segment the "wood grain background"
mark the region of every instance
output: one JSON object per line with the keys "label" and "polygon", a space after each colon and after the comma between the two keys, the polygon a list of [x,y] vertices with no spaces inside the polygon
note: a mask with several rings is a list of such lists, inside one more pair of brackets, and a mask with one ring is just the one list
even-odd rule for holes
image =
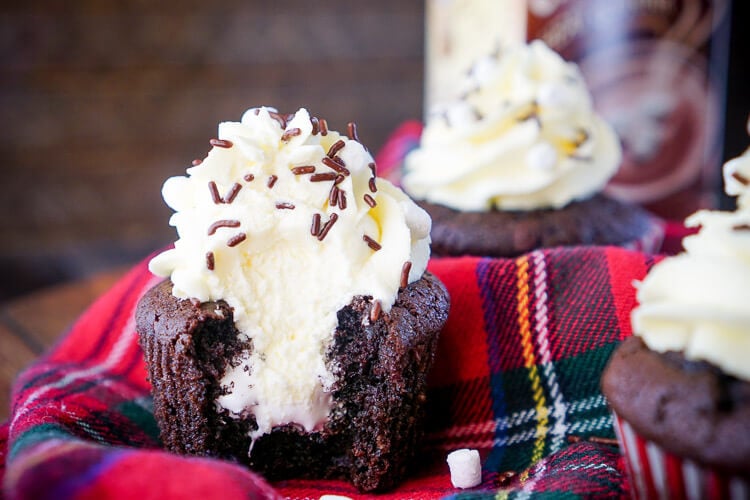
{"label": "wood grain background", "polygon": [[161,201],[160,186],[167,176],[183,174],[193,158],[204,156],[219,121],[239,119],[245,108],[267,104],[288,112],[304,106],[336,128],[343,129],[348,121],[357,121],[361,139],[375,152],[399,122],[421,116],[423,59],[423,2],[395,0],[310,2],[301,0],[204,2],[200,1],[85,0],[61,1],[4,1],[0,7],[0,157],[4,161],[0,193],[0,300],[48,283],[80,276],[137,259],[173,240],[174,232],[167,224],[170,212]]}
{"label": "wood grain background", "polygon": [[[160,186],[167,176],[182,174],[193,158],[204,156],[219,120],[238,119],[245,108],[265,104],[291,112],[303,105],[341,130],[351,120],[358,122],[360,137],[375,152],[398,123],[422,115],[424,2],[412,0],[241,1],[151,0],[6,0],[0,4],[0,157],[3,161],[0,185],[0,301],[43,286],[133,262],[173,240],[174,232],[166,223],[171,212],[161,201]],[[737,155],[749,142],[743,128],[749,110],[747,2],[734,2],[725,157]]]}

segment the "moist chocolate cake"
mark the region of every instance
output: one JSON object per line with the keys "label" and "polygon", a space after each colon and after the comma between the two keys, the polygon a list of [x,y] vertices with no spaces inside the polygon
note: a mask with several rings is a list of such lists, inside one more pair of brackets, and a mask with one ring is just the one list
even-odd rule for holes
{"label": "moist chocolate cake", "polygon": [[222,390],[220,382],[228,359],[236,359],[242,350],[253,347],[241,340],[234,323],[232,309],[223,301],[203,303],[174,297],[170,280],[163,281],[144,296],[137,309],[136,320],[154,394],[154,410],[164,446],[175,453],[212,456],[242,462],[271,480],[295,477],[347,477],[362,491],[384,490],[398,482],[405,474],[421,433],[420,426],[424,411],[426,375],[431,365],[439,332],[447,318],[449,297],[443,285],[431,274],[427,273],[401,290],[389,313],[379,312],[369,297],[357,296],[349,305],[338,311],[338,325],[326,353],[326,363],[337,379],[332,388],[333,404],[328,420],[321,429],[307,433],[298,425],[279,426],[251,443],[250,432],[257,427],[252,413],[247,412],[239,420],[215,403]]}
{"label": "moist chocolate cake", "polygon": [[513,257],[538,248],[584,244],[609,245],[625,245],[639,241],[657,224],[653,216],[637,206],[621,202],[599,194],[587,200],[572,202],[561,209],[543,209],[531,211],[511,211],[495,210],[487,212],[460,211],[441,205],[420,201],[416,202],[429,213],[432,219],[432,250],[434,255],[476,255],[494,257]]}
{"label": "moist chocolate cake", "polygon": [[687,360],[681,353],[671,351],[660,353],[649,349],[640,337],[635,336],[626,340],[614,353],[602,378],[602,389],[614,411],[646,439],[660,443],[666,450],[679,456],[689,458],[703,465],[714,467],[743,476],[750,476],[750,383],[725,374],[718,368],[708,363]]}

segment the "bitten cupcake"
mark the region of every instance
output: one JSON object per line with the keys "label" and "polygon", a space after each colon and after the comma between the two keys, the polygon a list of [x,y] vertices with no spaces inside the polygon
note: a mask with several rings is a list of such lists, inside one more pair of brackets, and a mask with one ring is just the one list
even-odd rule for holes
{"label": "bitten cupcake", "polygon": [[140,302],[135,316],[153,390],[155,415],[164,445],[173,452],[221,457],[245,463],[271,480],[298,476],[348,478],[362,491],[382,490],[394,485],[404,476],[421,432],[426,380],[440,331],[447,318],[449,298],[443,285],[425,270],[430,253],[430,217],[390,182],[377,178],[372,157],[358,141],[355,124],[349,124],[347,136],[339,134],[304,109],[287,116],[266,107],[248,110],[239,122],[223,122],[206,158],[187,170],[187,176],[168,179],[163,188],[164,201],[176,211],[170,221],[180,236],[172,248],[153,258],[150,270],[168,279],[147,293]]}
{"label": "bitten cupcake", "polygon": [[594,112],[590,95],[577,66],[564,60],[539,40],[530,44],[511,47],[477,61],[466,77],[462,97],[434,112],[426,124],[419,146],[405,158],[402,186],[432,217],[432,250],[439,255],[514,256],[537,248],[562,245],[605,244],[639,247],[648,251],[656,249],[661,242],[662,228],[657,220],[639,207],[612,199],[602,194],[604,186],[617,170],[621,159],[620,143],[612,128]]}
{"label": "bitten cupcake", "polygon": [[699,211],[686,220],[686,225],[701,228],[699,233],[684,239],[685,252],[658,263],[637,287],[638,307],[632,311],[633,336],[617,348],[603,375],[602,388],[614,413],[617,434],[626,459],[633,496],[639,498],[746,498],[750,495],[750,154],[750,150],[741,157],[726,164],[724,170],[726,193],[739,197],[737,210],[733,212]]}

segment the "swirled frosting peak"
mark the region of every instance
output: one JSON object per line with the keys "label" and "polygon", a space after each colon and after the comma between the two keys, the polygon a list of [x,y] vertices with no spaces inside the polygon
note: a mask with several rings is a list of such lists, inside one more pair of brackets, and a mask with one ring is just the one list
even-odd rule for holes
{"label": "swirled frosting peak", "polygon": [[725,189],[729,195],[739,196],[737,211],[727,212],[702,210],[686,218],[686,225],[700,228],[700,232],[683,240],[685,253],[667,258],[655,266],[643,281],[637,285],[639,306],[631,313],[634,333],[641,336],[648,347],[659,352],[680,351],[687,359],[707,361],[721,368],[726,373],[750,382],[750,271],[750,149],[744,155],[724,165]]}
{"label": "swirled frosting peak", "polygon": [[587,198],[600,191],[617,170],[621,159],[620,143],[612,128],[594,112],[590,95],[577,66],[564,60],[539,40],[527,45],[513,46],[477,61],[465,79],[462,97],[435,110],[427,121],[419,147],[406,157],[402,187],[413,197],[464,211],[525,210],[562,207],[573,201]]}
{"label": "swirled frosting peak", "polygon": [[221,383],[226,390],[216,403],[236,416],[251,411],[259,425],[253,439],[282,424],[298,424],[310,431],[325,423],[331,404],[332,369],[323,359],[337,324],[337,312],[358,296],[371,296],[374,310],[389,311],[403,282],[421,278],[429,256],[430,218],[401,191],[376,175],[372,156],[358,140],[355,124],[349,124],[346,136],[328,129],[326,121],[311,116],[304,108],[288,116],[266,107],[248,110],[239,122],[223,122],[206,158],[187,170],[187,175],[167,179],[162,191],[165,202],[175,211],[170,222],[180,235],[173,248],[152,259],[149,267],[155,274],[171,278],[175,297],[212,301],[225,300],[232,308],[239,333],[253,345],[237,360],[228,360]]}

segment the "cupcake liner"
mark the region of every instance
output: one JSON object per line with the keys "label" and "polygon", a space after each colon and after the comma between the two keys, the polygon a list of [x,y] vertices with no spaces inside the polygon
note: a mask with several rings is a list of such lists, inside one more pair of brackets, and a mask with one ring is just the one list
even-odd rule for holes
{"label": "cupcake liner", "polygon": [[631,497],[635,499],[650,499],[657,498],[680,499],[750,499],[750,479],[734,475],[702,465],[690,460],[676,456],[638,434],[629,423],[613,413],[616,434],[625,460],[625,464],[630,482]]}

